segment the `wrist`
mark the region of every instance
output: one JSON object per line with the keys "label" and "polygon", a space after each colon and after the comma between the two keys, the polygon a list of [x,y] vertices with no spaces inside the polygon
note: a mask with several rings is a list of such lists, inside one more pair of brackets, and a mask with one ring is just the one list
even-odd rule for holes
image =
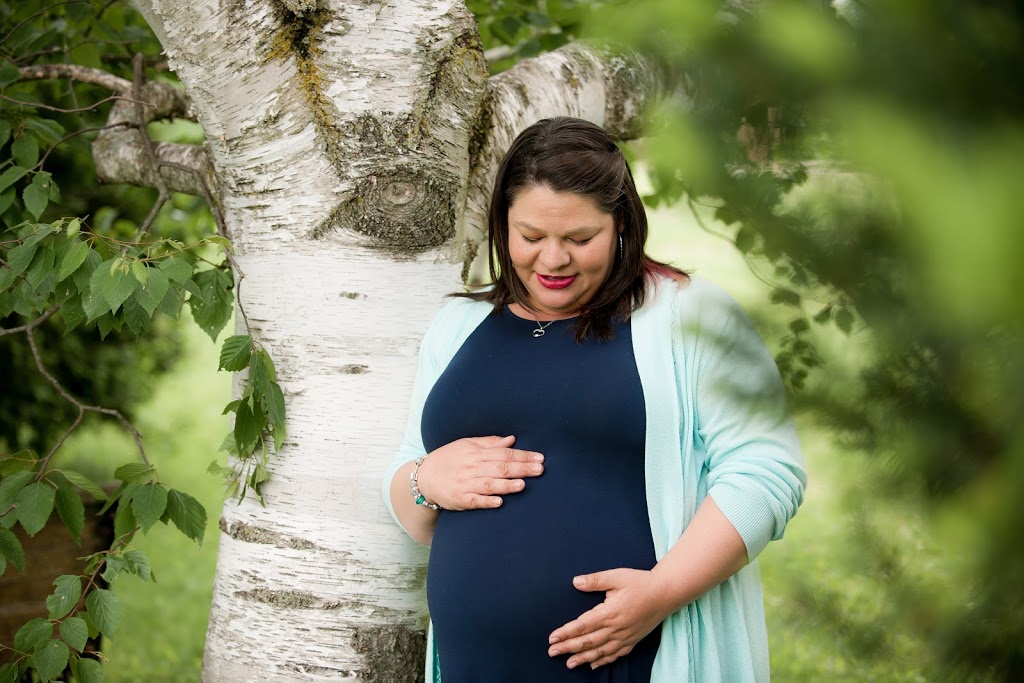
{"label": "wrist", "polygon": [[422,492],[419,485],[419,480],[420,466],[425,462],[425,457],[421,457],[414,461],[413,468],[410,473],[409,482],[410,495],[413,499],[415,504],[436,511],[440,509],[439,505],[429,500]]}

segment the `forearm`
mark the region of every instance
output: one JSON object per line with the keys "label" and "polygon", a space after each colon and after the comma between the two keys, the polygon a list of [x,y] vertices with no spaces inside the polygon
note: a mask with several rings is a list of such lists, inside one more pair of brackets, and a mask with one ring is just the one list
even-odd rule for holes
{"label": "forearm", "polygon": [[660,594],[664,596],[666,615],[674,612],[690,603],[743,568],[748,562],[746,547],[739,533],[721,511],[711,497],[707,497],[698,509],[694,517],[680,538],[652,570],[652,576],[658,584]]}
{"label": "forearm", "polygon": [[430,545],[439,512],[422,505],[417,505],[410,494],[409,483],[409,478],[414,466],[412,461],[399,468],[392,479],[390,487],[390,497],[395,514],[409,535],[417,542],[423,545]]}

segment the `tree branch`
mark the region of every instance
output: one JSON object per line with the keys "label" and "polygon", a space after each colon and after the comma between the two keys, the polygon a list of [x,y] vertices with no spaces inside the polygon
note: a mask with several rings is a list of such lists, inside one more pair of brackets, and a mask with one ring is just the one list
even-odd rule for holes
{"label": "tree branch", "polygon": [[103,70],[74,64],[60,64],[35,65],[23,67],[19,69],[22,79],[31,80],[68,78],[102,87],[119,94],[125,95],[131,92],[133,88],[132,82]]}
{"label": "tree branch", "polygon": [[31,322],[21,326],[13,328],[0,328],[0,336],[16,333],[25,332],[29,332],[39,326],[59,310],[59,305],[55,305]]}

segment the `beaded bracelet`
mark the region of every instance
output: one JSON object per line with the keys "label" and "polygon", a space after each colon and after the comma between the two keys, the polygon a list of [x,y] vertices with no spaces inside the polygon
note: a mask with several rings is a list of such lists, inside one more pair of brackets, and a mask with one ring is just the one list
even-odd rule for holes
{"label": "beaded bracelet", "polygon": [[418,486],[418,471],[425,458],[421,457],[414,460],[414,468],[410,474],[409,485],[411,494],[416,504],[424,506],[432,510],[440,510],[440,505],[427,501],[425,497],[421,492]]}

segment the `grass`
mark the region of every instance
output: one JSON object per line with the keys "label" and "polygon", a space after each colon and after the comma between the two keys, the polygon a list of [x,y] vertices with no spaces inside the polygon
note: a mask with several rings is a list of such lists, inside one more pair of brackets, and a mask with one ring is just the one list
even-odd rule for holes
{"label": "grass", "polygon": [[[140,411],[138,425],[146,438],[147,450],[165,483],[191,493],[207,507],[208,523],[205,543],[199,548],[175,530],[158,525],[136,544],[149,555],[159,583],[147,585],[133,577],[119,579],[113,587],[126,611],[118,635],[105,643],[108,682],[186,683],[198,680],[215,565],[222,486],[206,470],[228,428],[228,419],[219,415],[230,394],[230,376],[216,372],[217,348],[193,326],[189,326],[181,363],[158,381],[153,396]],[[851,497],[869,490],[878,471],[860,454],[845,451],[830,440],[827,431],[800,415],[798,422],[811,483],[803,506],[783,540],[770,545],[760,558],[775,681],[921,681],[922,646],[910,633],[888,637],[889,648],[884,655],[865,661],[850,644],[850,637],[820,614],[834,608],[869,628],[886,613],[873,577],[862,575],[851,549],[850,534],[857,522]],[[752,313],[764,331],[785,324],[785,311],[767,305],[767,286],[751,273],[740,254],[725,240],[701,228],[687,207],[651,211],[651,253],[723,286]],[[110,465],[136,460],[133,443],[115,425],[104,425],[85,430],[66,445],[66,458],[99,460]],[[898,504],[879,510],[907,543],[924,544],[910,506]],[[822,338],[822,345],[850,344],[847,339]]]}

